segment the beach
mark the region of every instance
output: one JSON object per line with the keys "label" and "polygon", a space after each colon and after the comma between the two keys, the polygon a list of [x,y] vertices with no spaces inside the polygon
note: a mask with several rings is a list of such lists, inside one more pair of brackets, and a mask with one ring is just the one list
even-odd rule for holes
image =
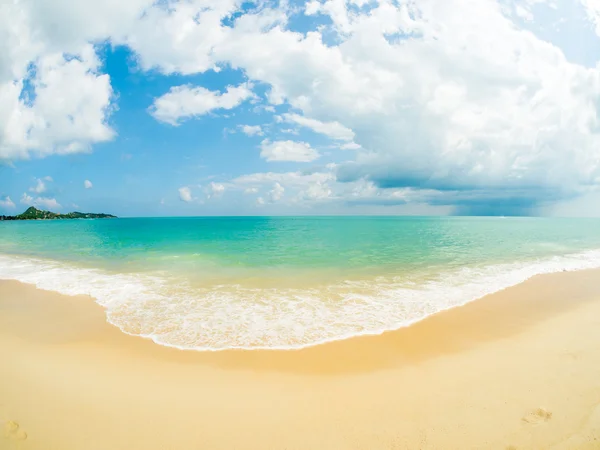
{"label": "beach", "polygon": [[0,0],[0,450],[600,450],[600,0]]}
{"label": "beach", "polygon": [[0,415],[5,433],[0,440],[1,449],[87,450],[104,449],[574,449],[600,449],[600,283],[600,270],[544,274],[461,307],[440,312],[414,325],[377,336],[363,336],[298,350],[194,352],[165,347],[143,338],[127,335],[107,322],[104,310],[89,296],[66,296],[12,281],[0,281]]}

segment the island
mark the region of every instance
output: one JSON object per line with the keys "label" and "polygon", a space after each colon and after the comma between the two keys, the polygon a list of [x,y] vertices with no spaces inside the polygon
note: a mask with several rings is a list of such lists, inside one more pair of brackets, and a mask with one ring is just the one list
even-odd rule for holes
{"label": "island", "polygon": [[40,210],[34,207],[29,207],[24,213],[14,216],[4,216],[0,215],[0,221],[9,220],[49,220],[72,219],[95,219],[116,218],[116,216],[100,213],[90,213],[72,212],[65,214],[60,214],[49,211]]}

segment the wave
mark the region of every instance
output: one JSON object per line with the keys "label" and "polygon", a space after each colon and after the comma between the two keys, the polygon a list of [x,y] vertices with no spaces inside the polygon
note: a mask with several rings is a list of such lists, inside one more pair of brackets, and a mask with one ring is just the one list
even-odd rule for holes
{"label": "wave", "polygon": [[519,262],[448,271],[431,280],[422,282],[382,277],[367,281],[350,280],[326,286],[300,288],[257,288],[238,285],[225,285],[197,288],[181,280],[175,282],[166,274],[115,274],[99,269],[78,267],[57,261],[0,254],[0,279],[11,279],[68,295],[88,294],[105,308],[108,321],[126,333],[151,339],[158,344],[184,350],[217,351],[232,349],[259,350],[293,350],[362,335],[374,335],[408,326],[436,313],[465,304],[522,282],[538,274],[580,270],[600,267],[600,250],[589,251],[526,262]]}

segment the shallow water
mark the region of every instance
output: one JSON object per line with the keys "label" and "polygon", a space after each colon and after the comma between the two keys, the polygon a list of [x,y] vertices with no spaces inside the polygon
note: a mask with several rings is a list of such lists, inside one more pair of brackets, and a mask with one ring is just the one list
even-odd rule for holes
{"label": "shallow water", "polygon": [[158,343],[185,349],[218,350],[230,348],[297,348],[363,334],[373,334],[405,326],[444,309],[460,305],[542,273],[600,267],[600,219],[410,217],[237,217],[233,218],[157,218],[50,221],[0,222],[0,278],[15,279],[67,294],[91,294],[106,309],[108,320],[125,332],[152,338]]}

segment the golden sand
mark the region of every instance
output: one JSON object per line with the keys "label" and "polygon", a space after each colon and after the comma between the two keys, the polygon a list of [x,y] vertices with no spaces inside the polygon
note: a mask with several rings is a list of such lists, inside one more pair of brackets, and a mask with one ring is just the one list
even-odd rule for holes
{"label": "golden sand", "polygon": [[356,338],[296,351],[232,351],[212,353],[185,352],[159,346],[144,339],[128,336],[106,323],[104,311],[88,297],[67,297],[14,282],[0,283],[0,449],[78,450],[161,449],[311,450],[452,449],[600,449],[600,270],[541,276],[468,305],[441,313],[413,326],[378,336]]}

